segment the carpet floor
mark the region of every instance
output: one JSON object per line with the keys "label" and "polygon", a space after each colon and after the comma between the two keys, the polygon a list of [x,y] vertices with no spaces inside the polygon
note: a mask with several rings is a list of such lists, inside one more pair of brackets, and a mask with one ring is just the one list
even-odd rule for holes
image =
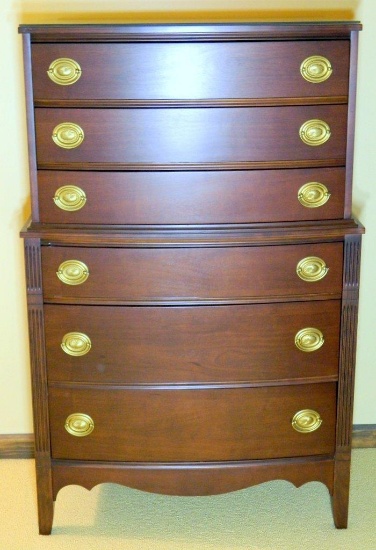
{"label": "carpet floor", "polygon": [[59,493],[55,506],[54,526],[51,536],[38,536],[37,529],[36,498],[33,460],[0,460],[0,550],[74,550],[119,550],[361,550],[376,550],[376,449],[355,449],[353,453],[350,501],[349,526],[348,530],[336,530],[333,524],[329,494],[325,486],[316,482],[309,483],[298,489],[284,481],[274,481],[236,492],[212,497],[172,497],[150,494],[111,484],[97,486],[90,492],[78,486],[65,487]]}

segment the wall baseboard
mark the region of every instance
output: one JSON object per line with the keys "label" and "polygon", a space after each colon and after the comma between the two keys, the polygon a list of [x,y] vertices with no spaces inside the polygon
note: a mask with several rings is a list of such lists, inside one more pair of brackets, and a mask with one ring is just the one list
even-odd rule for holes
{"label": "wall baseboard", "polygon": [[376,424],[365,424],[361,425],[353,425],[352,444],[352,448],[376,448]]}
{"label": "wall baseboard", "polygon": [[[13,459],[34,458],[34,438],[33,434],[0,434],[0,459]],[[376,448],[376,424],[366,424],[362,425],[353,425],[353,431],[352,448]]]}
{"label": "wall baseboard", "polygon": [[34,457],[34,438],[33,434],[0,434],[0,459],[4,459],[9,458],[9,459],[32,458]]}

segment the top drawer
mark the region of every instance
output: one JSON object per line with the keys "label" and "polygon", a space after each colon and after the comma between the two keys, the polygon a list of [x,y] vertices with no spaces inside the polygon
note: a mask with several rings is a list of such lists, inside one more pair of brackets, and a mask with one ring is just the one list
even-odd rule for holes
{"label": "top drawer", "polygon": [[98,100],[144,100],[252,98],[348,96],[349,40],[333,41],[193,43],[43,44],[33,44],[32,49],[32,62],[34,99],[69,100],[79,99]]}

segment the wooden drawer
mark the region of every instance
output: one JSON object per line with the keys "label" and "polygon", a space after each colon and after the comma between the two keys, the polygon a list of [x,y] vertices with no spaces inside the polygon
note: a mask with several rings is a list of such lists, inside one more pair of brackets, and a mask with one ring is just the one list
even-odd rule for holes
{"label": "wooden drawer", "polygon": [[[285,380],[329,376],[336,377],[338,372],[340,313],[340,300],[291,303],[263,304],[241,306],[139,307],[45,305],[46,346],[49,381],[64,381],[102,383],[193,383]],[[317,338],[317,347],[321,344],[319,329],[325,341],[318,349],[296,347],[295,341],[301,331],[308,328],[306,337]],[[91,345],[81,347],[88,337]]]}
{"label": "wooden drawer", "polygon": [[[36,149],[38,166],[46,168],[54,163],[90,163],[149,164],[259,162],[330,159],[345,163],[347,120],[347,105],[319,105],[319,106],[189,109],[36,109]],[[320,119],[330,126],[331,135],[323,145],[313,146],[305,144],[300,137],[300,129],[305,122]],[[78,147],[66,149],[55,144],[52,137],[59,125],[64,123],[75,124],[82,130],[72,131],[72,139],[75,143],[78,135],[85,135],[82,143]]]}
{"label": "wooden drawer", "polygon": [[[344,214],[345,168],[318,168],[314,169],[207,172],[200,171],[184,172],[122,172],[38,171],[40,221],[44,223],[126,224],[218,224],[331,219],[342,218]],[[323,187],[308,185],[316,182],[325,186],[330,196],[325,204],[316,205],[326,200],[326,191]],[[313,193],[311,202],[305,200],[309,193]],[[299,193],[303,197],[298,200]]]}
{"label": "wooden drawer", "polygon": [[[101,100],[118,99],[194,99],[217,98],[255,98],[348,95],[349,41],[259,42],[196,43],[90,44],[33,44],[32,49],[32,59],[34,95],[36,99],[97,99]],[[51,63],[60,58],[70,58],[78,63],[82,72],[78,81],[70,85],[58,85],[49,78],[47,72]],[[325,56],[330,62],[333,72],[327,80],[318,84],[310,83],[301,76],[300,67],[305,59],[315,55]]]}
{"label": "wooden drawer", "polygon": [[[336,399],[336,383],[227,389],[97,389],[49,387],[52,458],[68,459],[131,461],[216,461],[275,458],[324,454],[333,454],[335,441]],[[305,408],[318,412],[322,420],[321,426],[313,432],[301,433],[292,428],[292,420],[295,414]],[[78,413],[88,415],[94,421],[94,430],[88,436],[78,437],[71,435],[65,428],[66,420],[70,415]]]}
{"label": "wooden drawer", "polygon": [[[316,244],[255,247],[204,248],[164,248],[140,249],[97,248],[42,246],[42,268],[44,296],[47,301],[61,301],[68,300],[97,302],[116,301],[164,301],[185,300],[192,301],[264,299],[271,300],[276,296],[307,296],[330,293],[338,296],[342,290],[342,267],[343,243],[314,243]],[[308,282],[297,275],[297,264],[310,257],[319,258],[323,261],[322,270],[317,260],[306,260],[304,270],[323,275],[322,279]]]}

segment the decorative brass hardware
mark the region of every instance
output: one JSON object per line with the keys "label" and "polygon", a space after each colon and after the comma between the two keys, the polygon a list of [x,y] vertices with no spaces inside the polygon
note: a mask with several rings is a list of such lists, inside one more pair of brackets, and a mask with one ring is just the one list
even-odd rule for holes
{"label": "decorative brass hardware", "polygon": [[68,211],[76,211],[82,209],[86,202],[86,194],[80,187],[72,185],[68,185],[60,187],[56,190],[55,195],[53,199],[57,207],[63,210]]}
{"label": "decorative brass hardware", "polygon": [[299,261],[296,268],[296,272],[299,277],[303,280],[307,282],[314,282],[319,280],[325,277],[329,270],[324,261],[320,258],[311,256],[312,257],[307,257]]}
{"label": "decorative brass hardware", "polygon": [[61,263],[56,274],[59,279],[65,284],[70,285],[79,285],[83,283],[87,280],[89,276],[89,272],[88,268],[86,264],[78,260],[68,260]]}
{"label": "decorative brass hardware", "polygon": [[295,344],[298,349],[304,352],[312,352],[317,350],[323,346],[324,342],[324,338],[323,334],[319,329],[311,327],[300,329],[295,336]]}
{"label": "decorative brass hardware", "polygon": [[74,123],[69,122],[65,122],[60,124],[55,127],[52,134],[52,138],[55,144],[62,148],[67,149],[72,149],[80,146],[84,139],[84,132],[82,128],[78,125]]}
{"label": "decorative brass hardware", "polygon": [[297,431],[301,433],[307,433],[312,432],[318,429],[322,425],[322,420],[319,413],[313,410],[309,409],[305,409],[297,412],[294,416],[292,420],[292,427]]}
{"label": "decorative brass hardware", "polygon": [[81,76],[82,72],[80,65],[74,60],[69,58],[58,58],[51,63],[47,72],[48,76],[55,84],[66,86],[71,85],[78,81]]}
{"label": "decorative brass hardware", "polygon": [[74,436],[79,437],[84,437],[89,435],[94,429],[94,422],[92,418],[88,415],[83,413],[76,413],[69,415],[66,419],[65,424],[65,428],[67,432]]}
{"label": "decorative brass hardware", "polygon": [[323,144],[328,141],[331,135],[331,131],[329,125],[325,121],[318,119],[312,119],[305,122],[301,127],[299,131],[300,139],[306,144],[310,146],[318,146]]}
{"label": "decorative brass hardware", "polygon": [[328,201],[331,196],[326,186],[318,182],[308,182],[301,187],[298,192],[298,199],[301,204],[305,207],[310,208],[315,208],[319,207],[323,205]]}
{"label": "decorative brass hardware", "polygon": [[86,354],[90,351],[91,347],[91,342],[90,338],[86,334],[78,332],[71,332],[64,335],[62,339],[61,347],[66,354],[73,356],[82,356]]}
{"label": "decorative brass hardware", "polygon": [[303,61],[300,67],[300,72],[304,79],[312,83],[320,83],[326,80],[331,76],[332,72],[332,67],[330,62],[327,58],[318,55],[314,55],[307,58]]}

